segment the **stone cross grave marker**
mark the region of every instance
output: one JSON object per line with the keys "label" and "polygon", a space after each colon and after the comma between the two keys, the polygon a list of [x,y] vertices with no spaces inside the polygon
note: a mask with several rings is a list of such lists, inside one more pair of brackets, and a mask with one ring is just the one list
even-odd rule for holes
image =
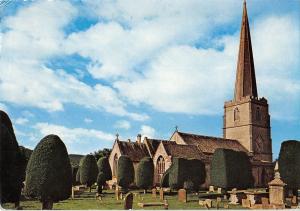
{"label": "stone cross grave marker", "polygon": [[159,192],[160,194],[160,199],[161,201],[164,200],[164,192],[162,187]]}
{"label": "stone cross grave marker", "polygon": [[185,202],[186,204],[187,200],[187,193],[185,189],[179,189],[178,192],[178,201],[183,202]]}
{"label": "stone cross grave marker", "polygon": [[214,192],[214,186],[209,186],[209,192]]}
{"label": "stone cross grave marker", "polygon": [[133,201],[133,195],[132,193],[128,193],[125,195],[124,202],[125,200],[124,205],[124,209],[127,210],[132,209]]}
{"label": "stone cross grave marker", "polygon": [[156,198],[157,191],[156,188],[153,188],[152,191],[152,197],[155,198]]}

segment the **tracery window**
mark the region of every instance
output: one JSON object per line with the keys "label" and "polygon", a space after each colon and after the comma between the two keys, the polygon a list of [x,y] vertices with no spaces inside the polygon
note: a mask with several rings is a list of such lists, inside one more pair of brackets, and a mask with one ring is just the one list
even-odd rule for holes
{"label": "tracery window", "polygon": [[235,108],[234,111],[234,121],[239,121],[240,119],[239,109],[237,108]]}
{"label": "tracery window", "polygon": [[157,158],[156,169],[156,174],[157,172],[156,182],[159,183],[165,171],[165,161],[163,157],[161,156],[159,156],[158,160]]}

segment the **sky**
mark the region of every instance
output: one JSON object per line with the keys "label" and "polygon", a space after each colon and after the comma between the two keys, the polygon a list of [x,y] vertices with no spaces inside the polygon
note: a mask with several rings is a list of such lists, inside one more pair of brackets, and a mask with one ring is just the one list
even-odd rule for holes
{"label": "sky", "polygon": [[[1,6],[0,41],[0,108],[8,113],[12,121],[19,145],[33,149],[42,138],[49,134],[58,134],[66,145],[69,153],[87,154],[99,149],[112,147],[117,132],[121,140],[136,139],[137,134],[154,138],[169,139],[177,125],[180,131],[222,137],[223,111],[224,102],[233,99],[240,27],[242,12],[242,0],[145,0],[141,1],[129,0],[76,0],[28,1],[15,0]],[[300,138],[300,0],[248,0],[247,5],[250,24],[258,90],[258,95],[267,99],[270,107],[272,140],[274,159],[278,157],[281,141]]]}

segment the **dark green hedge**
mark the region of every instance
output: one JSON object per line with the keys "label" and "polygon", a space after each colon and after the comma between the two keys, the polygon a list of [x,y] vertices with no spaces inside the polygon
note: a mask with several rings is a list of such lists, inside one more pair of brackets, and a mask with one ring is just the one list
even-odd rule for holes
{"label": "dark green hedge", "polygon": [[282,179],[287,185],[287,189],[292,190],[293,190],[294,194],[296,194],[298,189],[300,188],[300,141],[293,140],[290,140],[282,142],[278,160],[279,168],[280,175]]}
{"label": "dark green hedge", "polygon": [[98,169],[96,160],[94,156],[89,154],[90,155],[86,155],[83,159],[80,168],[80,183],[88,186],[89,187],[96,182],[97,177],[98,173]]}
{"label": "dark green hedge", "polygon": [[253,187],[254,180],[252,174],[251,164],[249,158],[246,153],[242,152],[238,152],[233,150],[227,149],[216,149],[212,157],[210,174],[211,176],[211,185],[227,189],[235,188],[242,189],[249,188]]}
{"label": "dark green hedge", "polygon": [[118,159],[118,164],[117,181],[118,185],[125,189],[126,190],[130,185],[130,184],[134,182],[134,169],[133,164],[129,157],[127,156],[120,156],[119,161]]}
{"label": "dark green hedge", "polygon": [[79,167],[77,172],[76,173],[76,182],[77,184],[81,184],[80,181],[80,167]]}
{"label": "dark green hedge", "polygon": [[77,167],[72,167],[72,185],[75,186],[78,184],[77,179],[77,173],[79,168]]}
{"label": "dark green hedge", "polygon": [[112,173],[111,168],[109,164],[108,158],[106,157],[101,157],[103,158],[99,158],[98,163],[97,161],[98,171],[103,173],[105,177],[106,181],[111,180],[112,178]]}
{"label": "dark green hedge", "polygon": [[42,202],[46,202],[50,201],[57,202],[61,200],[64,200],[69,198],[71,194],[72,180],[72,171],[70,162],[67,150],[64,143],[62,141],[57,135],[48,135],[41,140],[35,148],[31,156],[27,166],[26,175],[26,188],[25,192],[28,197],[33,198],[37,198]]}
{"label": "dark green hedge", "polygon": [[20,199],[22,184],[22,179],[23,175],[22,170],[23,165],[22,158],[19,148],[10,119],[4,111],[0,110],[0,150],[1,154],[0,161],[1,172],[0,191],[1,204],[3,203],[12,202],[17,203]]}
{"label": "dark green hedge", "polygon": [[149,157],[144,157],[139,163],[136,172],[136,184],[138,188],[145,189],[145,190],[153,186],[153,182],[154,170],[153,160]]}
{"label": "dark green hedge", "polygon": [[184,182],[189,181],[193,182],[193,189],[197,191],[200,187],[200,185],[204,183],[206,174],[204,162],[195,159],[189,160],[182,158],[173,158],[169,173],[169,187],[176,190],[184,187]]}
{"label": "dark green hedge", "polygon": [[98,185],[97,191],[98,193],[102,193],[102,186],[105,185],[106,181],[107,181],[106,178],[106,174],[105,176],[104,172],[99,172],[97,178],[97,187]]}
{"label": "dark green hedge", "polygon": [[169,187],[169,175],[170,171],[172,168],[172,163],[170,167],[170,168],[167,169],[163,175],[160,182],[160,187]]}

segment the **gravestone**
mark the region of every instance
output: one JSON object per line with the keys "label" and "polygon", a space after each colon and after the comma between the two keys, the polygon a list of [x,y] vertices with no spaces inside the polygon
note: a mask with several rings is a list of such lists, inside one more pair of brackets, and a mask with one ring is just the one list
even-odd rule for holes
{"label": "gravestone", "polygon": [[221,197],[217,197],[216,204],[216,208],[219,209],[220,205],[222,200]]}
{"label": "gravestone", "polygon": [[119,188],[116,187],[115,192],[115,194],[116,200],[120,200],[120,192]]}
{"label": "gravestone", "polygon": [[275,171],[275,176],[273,180],[272,181],[268,183],[269,187],[269,197],[270,203],[273,207],[278,208],[284,209],[284,186],[286,185],[280,178],[280,174],[278,170],[276,173]]}
{"label": "gravestone", "polygon": [[246,208],[250,208],[251,206],[250,200],[248,199],[242,199],[242,207]]}
{"label": "gravestone", "polygon": [[268,209],[270,207],[269,204],[269,199],[265,197],[262,197],[261,199],[262,205],[262,209]]}
{"label": "gravestone", "polygon": [[199,200],[199,205],[201,206],[205,206],[205,203],[207,203],[203,200]]}
{"label": "gravestone", "polygon": [[124,209],[127,210],[132,209],[133,201],[133,194],[129,192],[129,193],[126,194],[124,200]]}
{"label": "gravestone", "polygon": [[297,196],[293,195],[292,200],[292,205],[297,205]]}
{"label": "gravestone", "polygon": [[216,192],[221,194],[222,192],[222,188],[218,188],[217,190],[218,191]]}
{"label": "gravestone", "polygon": [[229,204],[228,203],[224,203],[223,205],[224,209],[229,209]]}
{"label": "gravestone", "polygon": [[227,200],[227,195],[225,194],[223,198],[225,200]]}
{"label": "gravestone", "polygon": [[162,188],[161,188],[159,192],[160,194],[160,200],[163,201],[164,199],[164,192]]}
{"label": "gravestone", "polygon": [[178,201],[183,202],[185,202],[186,204],[187,200],[187,193],[185,189],[179,189],[178,192]]}
{"label": "gravestone", "polygon": [[207,207],[207,208],[211,208],[212,206],[212,200],[211,199],[207,199],[206,198],[205,203]]}
{"label": "gravestone", "polygon": [[231,192],[230,197],[229,201],[230,199],[230,204],[232,204],[237,205],[238,203],[238,198],[236,193],[232,193]]}
{"label": "gravestone", "polygon": [[166,209],[168,209],[168,203],[166,199],[164,201],[164,209],[168,210]]}
{"label": "gravestone", "polygon": [[292,204],[292,198],[286,198],[285,202],[286,202],[285,208],[286,207],[287,208],[291,208]]}
{"label": "gravestone", "polygon": [[152,191],[152,197],[155,198],[156,198],[157,191],[156,188],[153,188]]}
{"label": "gravestone", "polygon": [[209,186],[209,192],[214,192],[214,186]]}

